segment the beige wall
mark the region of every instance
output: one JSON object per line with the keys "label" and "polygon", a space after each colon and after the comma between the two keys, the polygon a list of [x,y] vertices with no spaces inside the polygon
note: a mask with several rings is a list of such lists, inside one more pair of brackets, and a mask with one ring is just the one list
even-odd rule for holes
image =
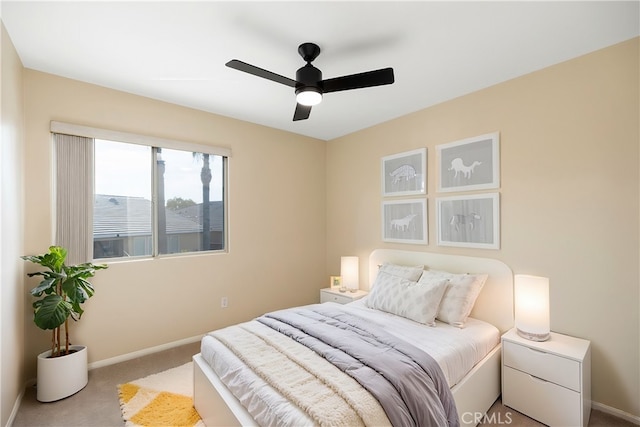
{"label": "beige wall", "polygon": [[[367,284],[366,258],[374,248],[383,247],[472,255],[501,259],[516,272],[550,277],[551,330],[592,340],[594,401],[640,417],[639,242],[639,99],[638,38],[540,71],[329,142],[327,150],[327,267],[329,272],[339,272],[339,255],[354,254],[361,256],[361,287]],[[500,131],[501,177],[501,250],[489,250],[440,247],[436,245],[436,145],[487,133]],[[420,147],[428,148],[428,198],[429,245],[388,244],[381,241],[380,157]]]}
{"label": "beige wall", "polygon": [[[90,363],[196,336],[213,329],[249,319],[269,310],[319,301],[319,288],[325,285],[325,143],[320,141],[59,77],[25,69],[26,153],[25,232],[25,253],[42,253],[52,242],[51,174],[52,158],[49,125],[52,120],[159,137],[227,147],[233,151],[229,164],[229,219],[230,249],[228,254],[211,254],[111,263],[109,269],[99,272],[94,280],[96,294],[86,305],[86,311],[81,321],[73,325],[75,342],[88,345]],[[26,363],[34,375],[35,355],[46,349],[48,334],[34,327],[29,320],[26,329]],[[221,296],[228,296],[229,308],[220,308]],[[36,283],[29,279],[25,285],[25,291]]]}
{"label": "beige wall", "polygon": [[1,139],[0,148],[0,318],[0,425],[6,425],[18,396],[24,387],[23,361],[24,323],[23,262],[20,258],[23,248],[23,180],[22,176],[23,150],[23,132],[22,65],[3,24],[0,24],[0,101]]}

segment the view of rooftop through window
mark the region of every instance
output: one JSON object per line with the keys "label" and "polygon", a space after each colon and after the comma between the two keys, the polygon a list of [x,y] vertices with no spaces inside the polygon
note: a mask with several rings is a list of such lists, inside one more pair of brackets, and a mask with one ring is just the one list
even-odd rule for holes
{"label": "view of rooftop through window", "polygon": [[[224,187],[223,157],[215,155],[102,140],[95,140],[94,191],[95,196],[94,213],[94,258],[145,256],[224,249]],[[158,209],[154,210],[154,198],[157,202]]]}

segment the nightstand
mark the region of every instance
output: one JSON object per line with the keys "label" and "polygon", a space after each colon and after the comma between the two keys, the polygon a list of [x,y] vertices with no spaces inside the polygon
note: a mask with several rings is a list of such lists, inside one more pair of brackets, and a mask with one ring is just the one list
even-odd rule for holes
{"label": "nightstand", "polygon": [[551,332],[550,340],[542,342],[531,341],[520,337],[513,328],[502,336],[502,400],[503,404],[545,424],[552,426],[587,426],[591,409],[590,372],[590,341]]}
{"label": "nightstand", "polygon": [[345,291],[347,292],[341,292],[337,289],[328,288],[320,289],[320,303],[329,302],[335,302],[341,304],[346,304],[357,300],[367,295],[368,291],[358,290],[355,292]]}

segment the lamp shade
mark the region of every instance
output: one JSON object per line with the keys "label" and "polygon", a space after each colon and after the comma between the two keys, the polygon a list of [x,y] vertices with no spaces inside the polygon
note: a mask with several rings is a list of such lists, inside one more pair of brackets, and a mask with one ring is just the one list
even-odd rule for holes
{"label": "lamp shade", "polygon": [[359,258],[356,256],[342,256],[341,259],[341,273],[343,285],[350,291],[353,292],[357,291],[359,288]]}
{"label": "lamp shade", "polygon": [[515,293],[515,325],[518,334],[527,339],[535,341],[544,341],[548,339],[550,335],[549,292],[549,278],[526,275],[514,275]]}

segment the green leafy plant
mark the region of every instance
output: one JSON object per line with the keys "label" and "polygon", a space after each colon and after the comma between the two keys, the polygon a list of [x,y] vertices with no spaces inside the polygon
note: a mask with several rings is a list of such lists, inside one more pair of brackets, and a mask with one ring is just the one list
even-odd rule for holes
{"label": "green leafy plant", "polygon": [[[43,330],[52,330],[51,357],[57,357],[69,354],[69,317],[76,321],[80,319],[84,311],[81,306],[84,302],[94,294],[94,289],[88,279],[95,275],[96,270],[107,269],[107,265],[101,264],[84,263],[70,266],[65,264],[67,250],[59,246],[51,246],[48,253],[42,255],[22,256],[23,260],[29,261],[47,268],[48,270],[26,274],[30,277],[43,276],[39,285],[31,290],[31,294],[38,299],[33,302],[34,316],[34,323]],[[63,349],[61,337],[61,328],[64,328],[65,336]]]}

